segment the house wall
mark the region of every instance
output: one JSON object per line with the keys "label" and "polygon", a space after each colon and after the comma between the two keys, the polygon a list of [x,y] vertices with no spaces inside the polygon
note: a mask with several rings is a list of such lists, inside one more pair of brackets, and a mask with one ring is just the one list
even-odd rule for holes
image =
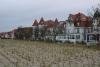
{"label": "house wall", "polygon": [[74,26],[73,22],[67,22],[66,25],[66,30],[65,28],[66,34],[70,33],[74,33],[75,31],[74,30]]}
{"label": "house wall", "polygon": [[68,22],[67,20],[66,24],[66,28],[65,29],[66,33],[65,33],[63,37],[63,35],[57,36],[56,35],[56,40],[59,41],[66,42],[67,41],[77,43],[75,42],[80,42],[84,41],[84,34],[85,36],[84,32],[85,30],[84,29],[86,28],[82,27],[75,27],[73,22]]}

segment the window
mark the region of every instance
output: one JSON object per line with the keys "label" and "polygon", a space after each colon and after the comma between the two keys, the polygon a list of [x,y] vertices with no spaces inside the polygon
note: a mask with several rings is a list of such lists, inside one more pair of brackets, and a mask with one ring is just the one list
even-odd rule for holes
{"label": "window", "polygon": [[74,35],[70,35],[70,39],[75,39]]}
{"label": "window", "polygon": [[76,39],[80,39],[80,35],[76,35]]}
{"label": "window", "polygon": [[64,39],[66,39],[66,36],[64,36]]}
{"label": "window", "polygon": [[98,32],[100,32],[100,28],[98,28]]}
{"label": "window", "polygon": [[75,39],[74,36],[75,35],[72,35],[72,39]]}
{"label": "window", "polygon": [[79,27],[78,29],[77,27],[77,33],[81,32],[80,31]]}
{"label": "window", "polygon": [[89,40],[95,40],[95,36],[94,35],[90,35],[89,38]]}

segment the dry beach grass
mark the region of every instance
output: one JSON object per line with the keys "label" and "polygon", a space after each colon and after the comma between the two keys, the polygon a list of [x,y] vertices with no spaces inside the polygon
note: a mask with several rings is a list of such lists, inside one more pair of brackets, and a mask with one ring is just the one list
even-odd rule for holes
{"label": "dry beach grass", "polygon": [[98,48],[94,46],[95,47],[87,47],[84,45],[80,45],[66,44],[68,43],[63,44],[51,43],[35,41],[30,41],[14,40],[0,40],[0,67],[100,67],[100,50],[95,48]]}

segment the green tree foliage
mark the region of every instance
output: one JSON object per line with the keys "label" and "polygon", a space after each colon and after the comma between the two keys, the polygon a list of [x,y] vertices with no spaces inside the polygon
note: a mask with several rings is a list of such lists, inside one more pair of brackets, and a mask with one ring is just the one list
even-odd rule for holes
{"label": "green tree foliage", "polygon": [[15,35],[16,39],[23,39],[28,40],[29,38],[29,41],[32,37],[33,33],[33,31],[31,27],[20,28],[20,27],[16,30]]}

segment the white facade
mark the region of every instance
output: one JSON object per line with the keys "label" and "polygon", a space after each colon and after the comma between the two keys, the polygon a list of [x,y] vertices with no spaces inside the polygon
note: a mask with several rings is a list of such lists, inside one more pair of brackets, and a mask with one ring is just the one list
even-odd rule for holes
{"label": "white facade", "polygon": [[74,30],[75,28],[73,23],[71,22],[66,22],[66,31],[65,29],[66,33],[67,34],[76,32]]}
{"label": "white facade", "polygon": [[66,41],[75,43],[78,42],[82,42],[84,39],[84,27],[75,27],[73,23],[74,22],[66,22],[66,27],[65,31],[66,33],[64,35],[56,36],[56,39],[57,41],[66,42]]}

